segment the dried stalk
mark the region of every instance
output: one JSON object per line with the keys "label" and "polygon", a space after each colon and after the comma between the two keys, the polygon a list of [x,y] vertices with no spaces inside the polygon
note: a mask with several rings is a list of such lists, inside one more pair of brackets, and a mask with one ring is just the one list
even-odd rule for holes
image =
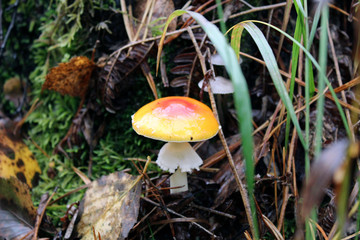
{"label": "dried stalk", "polygon": [[[340,69],[339,68],[338,59],[336,55],[334,46],[330,31],[329,24],[327,24],[327,28],[329,44],[333,58],[336,75],[339,86],[342,86],[343,84],[341,77]],[[351,131],[352,140],[356,139],[355,138],[355,136],[352,124],[350,113],[349,109],[345,109],[345,112],[346,116],[350,131]],[[342,98],[345,103],[347,103],[347,102],[344,90],[341,93]]]}
{"label": "dried stalk", "polygon": [[[245,210],[250,228],[254,237],[255,235],[255,228],[254,228],[250,205],[247,190],[242,182],[240,177],[236,170],[235,164],[228,146],[224,135],[221,126],[218,134],[219,136],[227,156],[229,161],[229,163],[240,191],[241,196],[244,204]],[[204,57],[201,52],[191,29],[192,28],[187,28],[190,37],[196,50],[201,66],[204,76],[206,75],[207,71]],[[218,115],[214,96],[211,90],[210,84],[208,84],[208,91],[211,104],[213,112],[217,120],[220,124]],[[215,78],[213,70],[212,72],[213,78]]]}

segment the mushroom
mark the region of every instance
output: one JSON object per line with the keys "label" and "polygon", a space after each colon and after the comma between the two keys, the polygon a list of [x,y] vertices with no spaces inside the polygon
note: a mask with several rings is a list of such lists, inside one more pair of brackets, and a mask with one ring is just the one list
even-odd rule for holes
{"label": "mushroom", "polygon": [[[212,55],[211,56],[208,60],[211,64],[219,66],[225,66],[225,62],[224,61],[220,55],[220,54],[217,53]],[[239,64],[243,63],[242,62],[242,60],[239,56]]]}
{"label": "mushroom", "polygon": [[224,60],[222,58],[219,54],[214,54],[210,57],[209,61],[211,64],[221,66],[225,66]]}
{"label": "mushroom", "polygon": [[225,118],[223,113],[226,112],[227,108],[227,94],[231,94],[234,93],[234,89],[233,85],[231,81],[225,78],[220,76],[216,76],[215,78],[216,79],[212,78],[209,79],[207,84],[204,84],[205,80],[203,78],[198,84],[199,88],[204,90],[204,91],[208,92],[208,85],[210,85],[213,94],[216,94],[217,104],[220,121],[221,125],[225,123]]}
{"label": "mushroom", "polygon": [[[132,125],[134,130],[140,135],[150,138],[167,142],[160,150],[156,162],[161,169],[174,173],[170,178],[170,194],[188,191],[187,177],[187,173],[195,169],[199,170],[199,166],[202,164],[202,160],[188,142],[193,142],[205,140],[211,138],[216,135],[219,129],[219,125],[210,108],[206,105],[194,99],[187,97],[175,97],[169,97],[161,98],[147,104],[138,110],[132,117]],[[179,188],[173,188],[173,187],[183,186]]]}
{"label": "mushroom", "polygon": [[[234,88],[231,81],[225,78],[220,76],[216,76],[215,79],[210,78],[209,83],[210,85],[213,93],[216,94],[230,94],[234,93]],[[202,89],[204,83],[204,79],[202,79],[198,84],[199,88]],[[208,92],[208,88],[205,84],[204,89],[204,91]]]}

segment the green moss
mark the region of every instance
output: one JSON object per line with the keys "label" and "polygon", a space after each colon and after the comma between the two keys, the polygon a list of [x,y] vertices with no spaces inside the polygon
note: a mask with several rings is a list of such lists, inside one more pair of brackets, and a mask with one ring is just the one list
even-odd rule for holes
{"label": "green moss", "polygon": [[[145,89],[140,86],[146,86],[147,83],[144,77],[137,77],[133,89],[144,89],[137,91],[133,91],[133,101],[138,102],[135,104],[128,104],[125,109],[115,114],[105,112],[103,120],[107,123],[104,134],[100,139],[92,153],[93,166],[92,171],[93,174],[91,179],[96,179],[103,175],[107,175],[113,172],[129,168],[133,174],[137,174],[136,169],[131,161],[125,160],[123,158],[142,158],[146,159],[147,156],[154,158],[154,154],[153,150],[159,149],[163,143],[146,138],[138,135],[133,131],[131,123],[131,115],[135,113],[141,106],[152,100],[152,95],[150,89]],[[61,139],[65,136],[67,131],[70,126],[80,100],[54,92],[47,92],[42,98],[43,104],[33,112],[27,120],[29,127],[29,136],[43,149],[50,155]],[[75,174],[71,167],[75,166],[86,174],[90,154],[89,147],[83,137],[83,143],[79,146],[75,146],[71,149],[65,148],[70,157],[72,152],[78,159],[68,159],[62,154],[54,155],[49,159],[29,141],[26,142],[33,152],[43,170],[39,186],[34,189],[33,194],[34,201],[37,202],[42,194],[47,191],[53,191],[55,187],[59,187],[58,191],[55,198],[79,187],[83,184],[82,180]],[[66,211],[66,204],[72,203],[81,199],[83,195],[84,191],[80,191],[60,201],[58,206],[52,210],[55,211],[49,214],[56,218]],[[49,168],[49,162],[55,162],[55,167],[56,175],[54,179],[49,178],[47,172]],[[149,171],[154,170],[159,172],[158,166],[150,165]]]}
{"label": "green moss", "polygon": [[[76,0],[73,7],[65,6],[65,1],[55,1],[36,18],[28,28],[32,30],[37,27],[40,31],[38,40],[34,42],[34,39],[25,39],[28,45],[32,45],[31,57],[33,66],[32,71],[28,76],[31,84],[31,94],[32,102],[39,98],[41,103],[31,115],[27,118],[24,130],[30,138],[25,141],[35,156],[42,170],[39,185],[32,190],[32,196],[34,203],[38,206],[41,195],[47,192],[52,193],[57,186],[58,188],[53,200],[83,185],[83,182],[72,169],[73,165],[86,174],[88,170],[88,164],[91,154],[85,138],[81,135],[82,143],[78,146],[74,146],[70,149],[64,146],[65,150],[71,159],[66,158],[62,153],[51,155],[54,149],[67,133],[81,99],[67,96],[63,96],[56,92],[50,91],[41,91],[41,87],[50,68],[68,60],[75,55],[89,55],[94,43],[94,37],[89,37],[89,33],[97,36],[98,32],[92,32],[99,21],[90,19],[114,4],[114,1],[106,1],[101,6],[99,1]],[[154,150],[159,149],[162,143],[137,135],[133,130],[131,124],[131,115],[142,106],[153,99],[150,88],[145,87],[148,83],[139,71],[136,76],[131,77],[133,82],[132,87],[124,98],[129,98],[134,103],[126,105],[124,109],[115,114],[108,113],[103,109],[103,119],[106,123],[104,133],[92,152],[93,165],[92,170],[92,180],[111,173],[125,169],[130,169],[131,173],[138,174],[132,162],[124,159],[129,157],[134,158],[145,158],[149,155],[154,158]],[[65,214],[68,205],[82,199],[85,190],[81,190],[62,199],[47,209],[47,214],[52,217],[55,225],[61,225],[59,218]],[[42,151],[35,146],[32,141],[39,145],[50,157],[45,156]],[[156,81],[161,96],[161,82],[160,77]],[[160,171],[156,166],[150,165],[149,170]],[[2,75],[12,76],[12,73],[3,72]]]}

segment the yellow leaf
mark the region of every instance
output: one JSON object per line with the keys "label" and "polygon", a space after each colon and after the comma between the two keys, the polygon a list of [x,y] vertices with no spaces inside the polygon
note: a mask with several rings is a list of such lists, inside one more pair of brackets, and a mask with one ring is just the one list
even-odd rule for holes
{"label": "yellow leaf", "polygon": [[0,178],[0,223],[0,238],[11,239],[31,239],[36,217],[36,210],[31,199],[31,197],[28,186],[15,177],[12,177],[8,179]]}
{"label": "yellow leaf", "polygon": [[33,154],[23,142],[23,141],[15,136],[4,129],[0,127],[0,177],[8,179],[12,176],[16,177],[23,182],[28,184],[31,189],[35,183],[35,186],[41,172],[41,171],[37,162]]}

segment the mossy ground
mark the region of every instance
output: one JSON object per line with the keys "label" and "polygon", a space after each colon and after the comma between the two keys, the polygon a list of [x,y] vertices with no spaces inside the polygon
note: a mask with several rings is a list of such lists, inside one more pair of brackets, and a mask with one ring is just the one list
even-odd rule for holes
{"label": "mossy ground", "polygon": [[[35,205],[39,204],[41,195],[47,192],[52,193],[57,186],[58,190],[53,199],[57,198],[79,187],[84,184],[72,169],[73,166],[87,174],[90,151],[84,136],[80,136],[81,144],[75,145],[71,148],[63,147],[71,158],[67,158],[62,154],[52,154],[55,148],[66,134],[71,124],[80,102],[79,98],[63,96],[56,92],[46,91],[41,92],[41,87],[50,68],[55,66],[59,63],[68,61],[72,56],[83,55],[90,57],[92,49],[99,34],[107,34],[102,30],[96,31],[94,27],[106,16],[113,13],[108,9],[116,5],[116,1],[107,1],[102,3],[95,1],[80,0],[73,2],[73,7],[65,6],[64,2],[54,1],[49,5],[42,1],[33,1],[21,2],[16,10],[19,20],[15,21],[14,28],[7,43],[0,70],[1,85],[10,77],[19,76],[24,82],[28,81],[30,102],[25,103],[21,113],[16,113],[16,107],[4,98],[4,93],[0,92],[2,110],[5,114],[23,116],[35,100],[39,98],[40,104],[33,113],[27,118],[22,130],[25,142],[34,154],[42,170],[39,185],[32,190],[32,197]],[[102,121],[106,121],[106,126],[102,135],[92,152],[92,158],[93,162],[91,180],[107,175],[113,172],[128,169],[131,174],[138,174],[132,162],[123,158],[145,158],[149,156],[154,157],[154,150],[159,149],[162,143],[139,136],[132,130],[131,117],[139,107],[154,99],[145,79],[139,71],[128,78],[132,82],[131,87],[126,97],[131,99],[132,103],[127,105],[120,111],[114,114],[107,112],[103,109]],[[59,218],[65,214],[68,205],[82,199],[85,190],[81,190],[67,197],[48,207],[47,212],[53,219],[53,223],[60,224]],[[12,11],[4,11],[5,27],[9,26],[11,22]],[[149,171],[160,172],[156,166],[150,165]],[[12,6],[10,2],[4,4],[3,9]],[[158,90],[161,94],[162,88],[158,83]],[[151,60],[149,65],[153,65],[155,61]],[[36,8],[37,16],[33,15]],[[42,151],[46,152],[47,156]]]}

